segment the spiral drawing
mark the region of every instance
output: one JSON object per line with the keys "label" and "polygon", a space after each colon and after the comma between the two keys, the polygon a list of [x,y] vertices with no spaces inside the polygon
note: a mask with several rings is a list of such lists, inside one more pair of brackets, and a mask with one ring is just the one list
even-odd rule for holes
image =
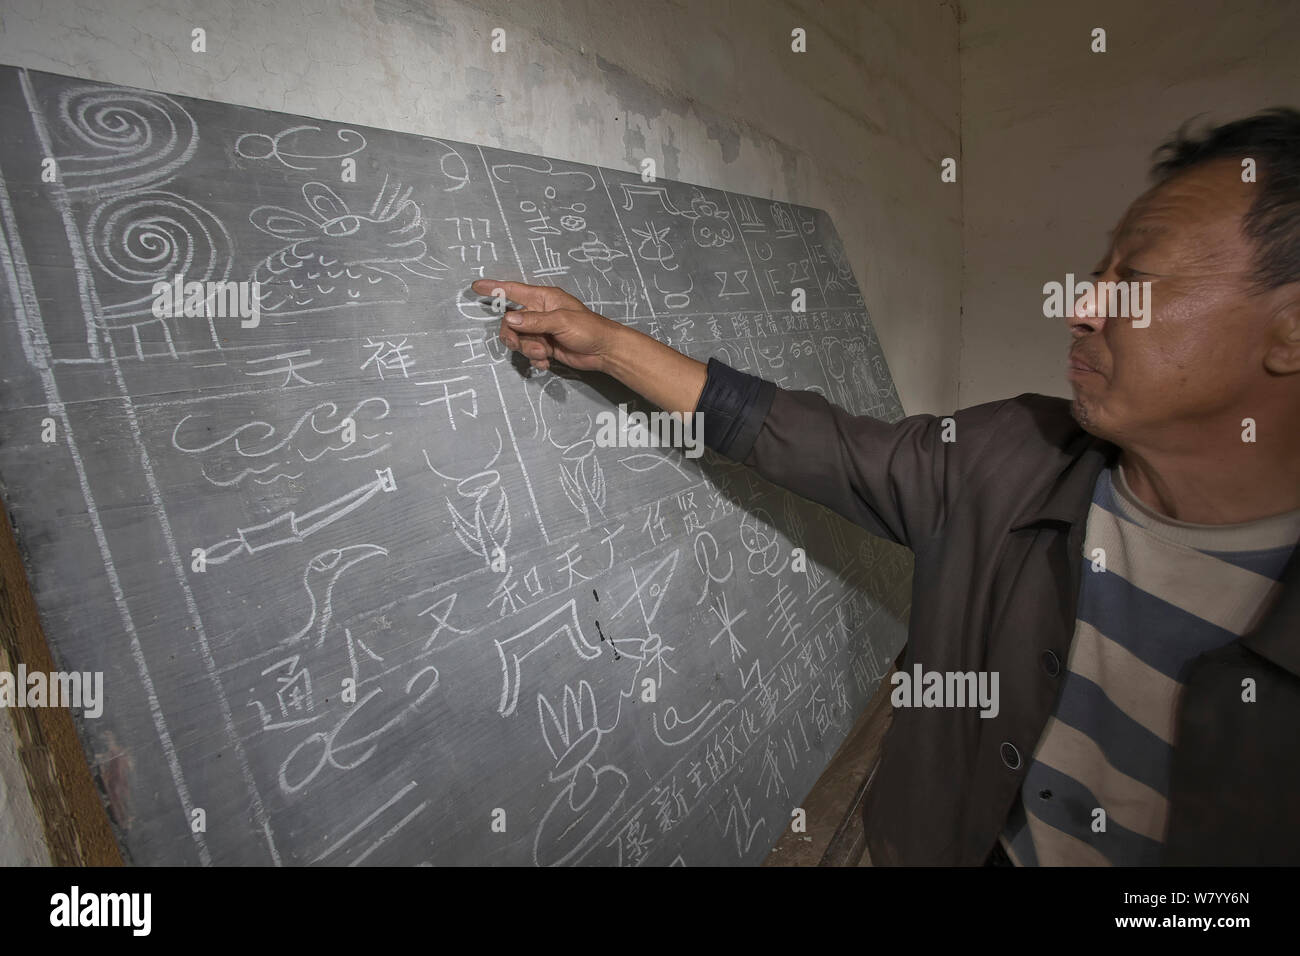
{"label": "spiral drawing", "polygon": [[113,289],[100,286],[105,325],[116,325],[115,319],[152,314],[152,284],[182,275],[186,281],[225,281],[232,271],[232,243],[225,227],[217,217],[185,196],[158,190],[120,194],[100,203],[92,212],[87,226],[86,246],[97,272],[129,287],[124,294],[138,293],[125,301],[114,301]]}
{"label": "spiral drawing", "polygon": [[59,97],[59,115],[69,136],[80,144],[83,152],[57,159],[62,179],[69,192],[94,190],[105,193],[158,185],[192,157],[198,143],[197,124],[178,102],[163,94],[138,90],[83,86],[67,90]]}

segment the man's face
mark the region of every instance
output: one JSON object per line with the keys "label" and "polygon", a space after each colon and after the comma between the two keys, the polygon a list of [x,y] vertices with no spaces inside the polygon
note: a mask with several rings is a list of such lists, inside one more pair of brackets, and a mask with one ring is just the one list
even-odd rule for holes
{"label": "man's face", "polygon": [[1190,427],[1228,418],[1249,406],[1249,397],[1263,376],[1267,323],[1263,297],[1251,297],[1249,288],[1254,252],[1253,242],[1241,232],[1241,220],[1254,197],[1255,185],[1241,182],[1241,167],[1236,160],[1220,160],[1184,172],[1134,201],[1112,236],[1112,246],[1094,274],[1093,281],[1150,282],[1147,327],[1134,327],[1131,309],[1128,317],[1098,317],[1096,309],[1077,306],[1069,321],[1073,339],[1067,375],[1074,389],[1073,416],[1091,433],[1124,446],[1159,446],[1186,438]]}

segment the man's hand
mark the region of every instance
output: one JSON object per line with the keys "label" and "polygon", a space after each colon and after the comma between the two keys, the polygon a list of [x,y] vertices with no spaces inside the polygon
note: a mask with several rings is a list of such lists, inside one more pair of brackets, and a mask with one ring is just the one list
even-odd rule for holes
{"label": "man's hand", "polygon": [[507,297],[524,306],[523,310],[507,311],[503,317],[499,336],[508,347],[523,354],[536,369],[547,370],[552,358],[576,370],[607,371],[606,361],[621,325],[588,309],[580,300],[559,288],[480,278],[471,285],[479,295],[493,296],[499,288]]}
{"label": "man's hand", "polygon": [[570,294],[558,288],[484,278],[474,281],[471,288],[482,296],[494,296],[497,289],[525,308],[506,312],[498,335],[510,349],[521,352],[535,368],[547,370],[552,358],[576,370],[606,372],[666,411],[689,414],[695,411],[707,378],[707,366],[632,328],[595,313]]}

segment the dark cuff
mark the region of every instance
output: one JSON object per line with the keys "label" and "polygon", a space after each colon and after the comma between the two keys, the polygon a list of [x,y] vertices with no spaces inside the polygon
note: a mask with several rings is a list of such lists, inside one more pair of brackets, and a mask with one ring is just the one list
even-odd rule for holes
{"label": "dark cuff", "polygon": [[706,383],[695,410],[703,414],[703,436],[705,446],[732,460],[743,461],[747,458],[760,431],[776,392],[776,385],[757,376],[737,370],[714,358],[708,358]]}

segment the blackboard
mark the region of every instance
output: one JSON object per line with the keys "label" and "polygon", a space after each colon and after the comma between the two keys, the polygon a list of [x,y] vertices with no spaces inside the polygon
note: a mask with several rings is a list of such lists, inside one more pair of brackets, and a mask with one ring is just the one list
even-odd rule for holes
{"label": "blackboard", "polygon": [[[904,639],[911,565],[905,552],[711,454],[595,446],[594,416],[619,404],[650,411],[610,378],[562,370],[534,373],[495,338],[499,320],[467,287],[482,275],[551,284],[701,360],[711,355],[789,387],[816,389],[851,410],[896,421],[901,405],[831,218],[820,210],[566,161],[7,68],[0,69],[1,379],[0,480],[48,641],[60,670],[104,673],[103,714],[73,716],[126,860],[150,864],[716,865],[760,863],[868,700]],[[259,319],[157,314],[157,281],[259,281]],[[805,289],[807,311],[791,311],[794,288]]]}

